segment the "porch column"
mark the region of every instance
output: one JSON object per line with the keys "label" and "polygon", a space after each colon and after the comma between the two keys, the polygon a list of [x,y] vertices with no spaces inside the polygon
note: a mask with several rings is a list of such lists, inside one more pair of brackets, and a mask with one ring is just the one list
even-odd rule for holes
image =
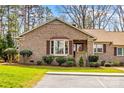
{"label": "porch column", "polygon": [[93,53],[93,39],[92,38],[88,38],[87,43],[87,51],[88,55],[92,55]]}

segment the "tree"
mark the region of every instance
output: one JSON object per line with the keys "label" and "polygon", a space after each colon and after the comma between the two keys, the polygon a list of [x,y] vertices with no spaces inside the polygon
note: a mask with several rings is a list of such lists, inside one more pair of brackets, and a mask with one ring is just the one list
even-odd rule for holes
{"label": "tree", "polygon": [[18,52],[17,51],[15,48],[8,48],[4,50],[4,54],[7,55],[7,58],[9,62],[10,63],[14,62],[15,58],[15,54],[16,56]]}
{"label": "tree", "polygon": [[0,35],[0,57],[4,58],[3,57],[3,51],[6,49],[7,45],[6,47],[6,42],[4,38]]}
{"label": "tree", "polygon": [[[123,9],[123,6],[121,6],[119,5],[117,6],[117,11],[116,12],[117,14],[116,20],[118,20],[116,22],[118,22],[118,26],[121,31],[124,31],[124,9]],[[117,25],[117,24],[116,24]],[[116,27],[117,27],[117,26]]]}
{"label": "tree", "polygon": [[53,15],[51,11],[52,10],[47,7],[48,6],[36,5],[19,5],[21,6],[15,5],[2,5],[4,6],[0,6],[0,30],[2,35],[5,36],[6,36],[6,34],[9,30],[11,33],[12,37],[15,43],[14,37],[15,37],[22,33],[23,32],[30,30],[35,27],[44,22],[50,20],[53,16],[51,15]]}
{"label": "tree", "polygon": [[8,49],[9,48],[13,48],[14,46],[14,42],[12,38],[11,34],[8,30],[6,37],[6,41]]}
{"label": "tree", "polygon": [[27,58],[31,56],[33,54],[31,50],[25,49],[21,51],[20,50],[20,54],[23,58],[23,61],[24,63],[27,62]]}
{"label": "tree", "polygon": [[[83,29],[83,28],[86,29],[84,28],[88,29],[86,28],[91,29],[107,29],[108,31],[108,28],[110,24],[112,24],[111,22],[114,16],[116,16],[115,14],[117,10],[117,7],[116,6],[106,5],[71,5],[65,6],[65,5],[60,7],[62,8],[60,12],[62,14],[63,14],[67,15],[70,20],[71,23],[72,21],[74,25],[75,23],[77,27]],[[109,29],[113,29],[111,28],[109,28]]]}

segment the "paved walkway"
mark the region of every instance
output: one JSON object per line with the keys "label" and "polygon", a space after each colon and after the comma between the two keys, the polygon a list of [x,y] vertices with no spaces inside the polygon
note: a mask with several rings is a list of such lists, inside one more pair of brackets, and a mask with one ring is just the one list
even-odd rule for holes
{"label": "paved walkway", "polygon": [[50,73],[47,73],[43,79],[34,87],[37,88],[124,88],[124,74],[120,74],[122,76],[116,76],[119,75],[118,73],[114,73],[116,74],[114,77],[112,73],[112,75],[108,75],[106,72],[106,75],[98,75],[98,73],[94,73],[94,75],[90,75],[89,77],[88,73],[86,76],[86,73],[79,73],[74,75],[74,72],[73,74],[71,73],[68,75],[63,72],[57,73],[56,74],[52,72],[48,72]]}
{"label": "paved walkway", "polygon": [[116,69],[123,70],[124,72],[124,67],[112,67]]}
{"label": "paved walkway", "polygon": [[124,77],[124,73],[99,73],[91,72],[93,73],[87,72],[89,73],[85,72],[48,72],[45,74],[54,75],[68,75],[81,76],[112,76],[116,77],[114,76],[120,77]]}

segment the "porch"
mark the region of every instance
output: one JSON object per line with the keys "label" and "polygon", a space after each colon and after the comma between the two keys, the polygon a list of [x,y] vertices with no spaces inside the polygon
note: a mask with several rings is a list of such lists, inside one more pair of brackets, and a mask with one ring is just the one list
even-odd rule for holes
{"label": "porch", "polygon": [[73,48],[73,56],[75,60],[77,67],[79,64],[80,57],[83,57],[84,62],[84,66],[88,65],[87,61],[88,62],[87,58],[88,60],[88,55],[92,54],[93,52],[92,53],[93,49],[93,42],[88,40],[73,40],[73,46],[72,44]]}

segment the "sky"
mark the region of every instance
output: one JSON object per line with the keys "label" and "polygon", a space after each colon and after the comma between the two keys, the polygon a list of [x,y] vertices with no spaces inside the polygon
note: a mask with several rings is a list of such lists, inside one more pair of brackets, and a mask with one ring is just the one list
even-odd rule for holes
{"label": "sky", "polygon": [[59,16],[59,14],[58,9],[59,5],[48,5],[49,9],[50,8],[53,13],[53,14],[55,17]]}

